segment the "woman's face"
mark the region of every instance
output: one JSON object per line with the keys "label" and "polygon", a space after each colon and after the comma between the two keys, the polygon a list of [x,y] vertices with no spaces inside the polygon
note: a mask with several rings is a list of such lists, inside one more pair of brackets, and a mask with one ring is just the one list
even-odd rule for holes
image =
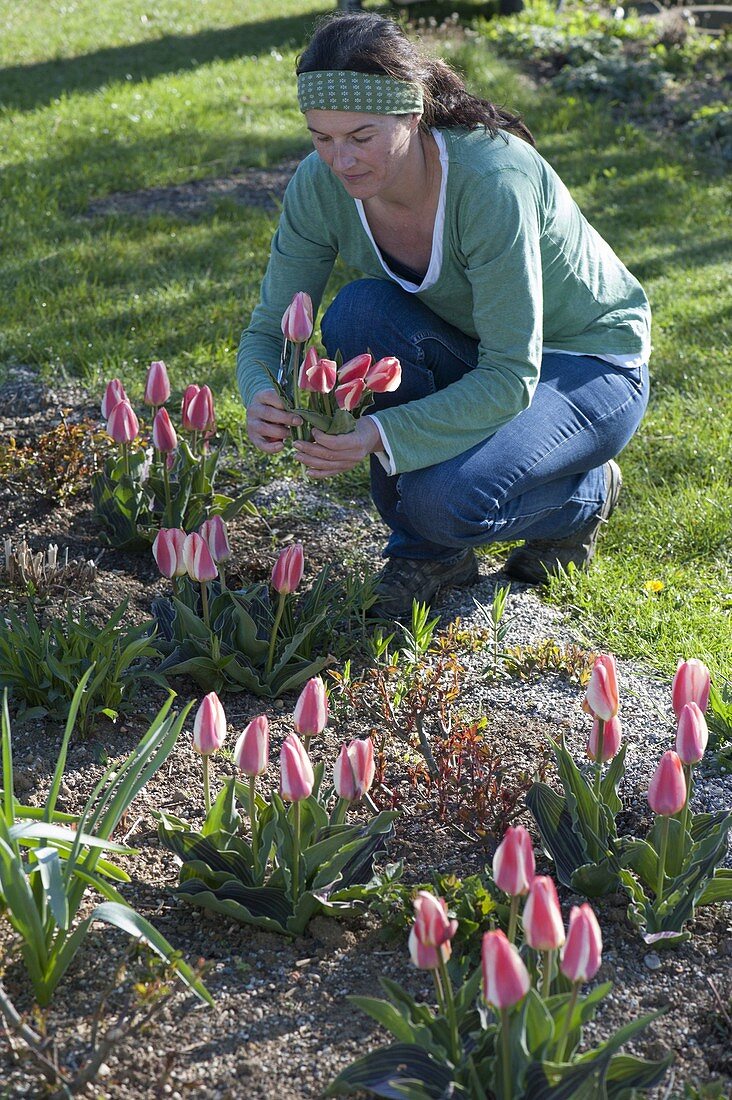
{"label": "woman's face", "polygon": [[324,110],[308,110],[305,115],[316,151],[341,182],[350,196],[364,200],[379,195],[387,197],[392,193],[398,195],[400,188],[400,178],[407,163],[420,118],[419,114],[403,115],[385,115]]}

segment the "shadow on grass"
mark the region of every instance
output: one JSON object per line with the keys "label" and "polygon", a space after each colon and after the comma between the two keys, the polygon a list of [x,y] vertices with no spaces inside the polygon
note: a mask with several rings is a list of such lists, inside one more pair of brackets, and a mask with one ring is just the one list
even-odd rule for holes
{"label": "shadow on grass", "polygon": [[319,13],[310,12],[306,15],[276,18],[210,30],[203,30],[191,35],[166,35],[154,40],[101,49],[78,57],[56,59],[25,65],[10,66],[0,70],[0,105],[26,111],[47,104],[63,94],[91,92],[116,81],[141,82],[167,73],[188,71],[217,60],[231,60],[239,57],[257,55],[283,45],[299,45],[305,41]]}

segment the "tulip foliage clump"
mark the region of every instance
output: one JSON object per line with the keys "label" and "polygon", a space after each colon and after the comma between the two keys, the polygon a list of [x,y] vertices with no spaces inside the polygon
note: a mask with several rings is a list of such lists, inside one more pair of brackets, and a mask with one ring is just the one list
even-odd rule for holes
{"label": "tulip foliage clump", "polygon": [[594,721],[588,740],[589,772],[582,772],[563,743],[553,746],[565,794],[560,796],[544,783],[534,783],[526,799],[536,819],[546,850],[555,863],[560,882],[591,897],[624,889],[629,898],[629,917],[649,943],[671,944],[690,937],[684,926],[693,916],[696,906],[732,899],[732,872],[719,867],[726,855],[728,834],[732,826],[732,812],[693,814],[690,808],[694,767],[702,760],[709,736],[704,715],[709,700],[710,680],[708,669],[697,659],[680,662],[672,687],[672,703],[678,724],[674,749],[665,752],[648,787],[648,801],[656,820],[647,837],[618,836],[616,818],[623,806],[617,792],[624,773],[625,745],[621,744],[618,689],[615,662],[611,656],[599,656],[594,665],[583,706]]}
{"label": "tulip foliage clump", "polygon": [[213,396],[208,386],[189,385],[183,394],[179,431],[174,427],[166,407],[172,393],[164,362],[155,360],[148,370],[144,400],[151,409],[153,419],[149,438],[141,433],[140,423],[121,382],[114,378],[107,385],[101,408],[108,434],[119,448],[92,477],[91,487],[94,512],[110,545],[124,549],[144,549],[150,545],[160,527],[196,530],[209,516],[222,515],[229,520],[245,508],[254,511],[249,499],[255,490],[251,487],[235,499],[214,491],[214,483],[219,467],[225,439],[215,449],[211,443],[216,430]]}
{"label": "tulip foliage clump", "polygon": [[[185,901],[237,921],[280,933],[300,935],[316,913],[344,915],[363,903],[380,887],[384,876],[371,882],[373,859],[392,831],[396,812],[382,811],[365,824],[346,822],[349,807],[366,799],[375,775],[373,745],[371,738],[344,744],[333,768],[333,784],[325,784],[325,763],[312,764],[308,750],[311,739],[322,734],[329,714],[323,681],[315,677],[304,687],[293,715],[294,731],[285,738],[280,751],[278,790],[271,790],[267,799],[256,791],[257,780],[269,770],[269,726],[265,715],[256,716],[239,736],[234,751],[234,763],[244,779],[229,777],[212,806],[208,797],[209,758],[223,743],[227,723],[219,700],[206,697],[196,718],[193,746],[203,759],[207,811],[202,829],[196,830],[179,818],[163,812],[159,816],[159,839],[182,860],[177,894]],[[241,812],[248,816],[248,836],[242,829]]]}

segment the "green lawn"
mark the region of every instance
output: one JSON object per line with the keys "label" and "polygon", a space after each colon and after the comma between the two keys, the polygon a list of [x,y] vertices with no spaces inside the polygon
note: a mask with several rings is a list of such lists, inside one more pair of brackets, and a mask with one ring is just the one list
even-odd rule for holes
{"label": "green lawn", "polygon": [[[116,191],[139,189],[227,173],[235,167],[272,164],[308,146],[294,96],[293,63],[316,16],[330,7],[310,0],[219,0],[110,3],[106,0],[6,3],[0,9],[0,220],[4,247],[0,267],[0,364],[35,363],[50,377],[64,371],[98,384],[117,373],[138,396],[151,358],[165,358],[178,385],[193,379],[212,383],[230,425],[242,423],[233,378],[235,349],[242,326],[254,304],[274,222],[273,214],[221,201],[211,214],[191,221],[164,215],[87,217],[88,203]],[[732,418],[730,348],[730,246],[728,181],[713,164],[691,157],[675,139],[649,136],[628,121],[615,125],[605,111],[534,89],[517,71],[496,60],[477,39],[447,52],[467,71],[472,88],[523,110],[543,152],[564,177],[589,218],[646,285],[655,313],[652,402],[644,426],[622,458],[627,487],[621,510],[604,537],[601,559],[590,575],[552,586],[551,597],[577,610],[592,640],[670,671],[680,656],[702,656],[718,675],[732,669]]]}

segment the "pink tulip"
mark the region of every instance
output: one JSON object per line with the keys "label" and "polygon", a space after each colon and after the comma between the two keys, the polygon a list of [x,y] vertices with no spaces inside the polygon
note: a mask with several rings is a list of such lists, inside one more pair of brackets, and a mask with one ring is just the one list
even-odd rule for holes
{"label": "pink tulip", "polygon": [[323,681],[320,676],[315,676],[308,681],[301,692],[294,709],[293,718],[293,725],[297,733],[308,738],[320,735],[326,727],[329,716],[328,698]]}
{"label": "pink tulip", "polygon": [[148,370],[144,398],[145,403],[152,406],[162,406],[170,397],[171,389],[166,367],[164,361],[152,361]]}
{"label": "pink tulip", "polygon": [[365,377],[366,387],[376,393],[392,392],[400,386],[402,374],[400,361],[396,357],[388,356],[377,361],[368,371]]}
{"label": "pink tulip", "polygon": [[107,384],[101,406],[101,412],[103,417],[108,420],[113,408],[122,401],[128,401],[126,393],[121,381],[115,377]]}
{"label": "pink tulip", "polygon": [[561,955],[560,970],[571,982],[586,982],[591,980],[600,968],[602,951],[602,934],[594,912],[587,902],[581,905],[573,907],[571,911],[566,942]]}
{"label": "pink tulip", "polygon": [[[621,723],[617,716],[606,721],[604,726],[602,748],[602,764],[617,756],[621,743]],[[587,755],[591,760],[596,761],[599,744],[599,719],[595,717],[587,745]]]}
{"label": "pink tulip", "polygon": [[316,346],[311,346],[307,351],[302,361],[299,372],[297,384],[301,390],[308,390],[311,388],[309,382],[308,371],[315,367],[318,361],[318,352]]}
{"label": "pink tulip", "polygon": [[371,788],[375,773],[373,741],[369,738],[352,740],[348,745],[342,744],[334,769],[334,785],[337,796],[350,802],[359,799]]}
{"label": "pink tulip", "polygon": [[528,894],[534,876],[535,866],[533,847],[529,833],[522,825],[507,828],[503,839],[497,849],[493,861],[493,876],[497,886],[511,897]]}
{"label": "pink tulip", "polygon": [[281,551],[273,569],[271,580],[271,585],[274,590],[283,595],[291,593],[296,590],[302,579],[304,568],[304,551],[301,543],[297,543],[287,547]]}
{"label": "pink tulip", "polygon": [[372,365],[372,356],[368,353],[362,353],[344,363],[338,371],[338,379],[339,385],[346,384],[358,379],[364,379]]}
{"label": "pink tulip", "polygon": [[237,740],[234,752],[234,762],[237,768],[246,775],[251,777],[261,775],[267,771],[269,759],[269,724],[266,715],[256,716],[247,726]]}
{"label": "pink tulip", "polygon": [[195,384],[190,384],[185,390],[183,396],[181,406],[181,421],[183,429],[189,431],[194,430],[193,426],[190,421],[188,411],[193,398],[199,393],[200,387]]}
{"label": "pink tulip", "polygon": [[365,385],[362,379],[357,378],[349,382],[337,386],[334,392],[336,401],[339,407],[345,411],[352,412],[358,405],[363,395],[365,389]]}
{"label": "pink tulip", "polygon": [[139,423],[135,413],[130,404],[127,400],[123,400],[114,406],[108,418],[107,429],[109,434],[116,443],[125,444],[132,442],[137,436],[139,432]]}
{"label": "pink tulip", "polygon": [[482,963],[484,995],[487,1003],[500,1010],[508,1009],[517,1004],[526,994],[530,987],[529,975],[516,947],[509,942],[502,930],[484,933],[482,944]]}
{"label": "pink tulip", "polygon": [[170,420],[169,414],[165,408],[161,406],[156,414],[153,423],[152,434],[153,446],[158,450],[164,453],[168,453],[174,451],[177,446],[177,438],[175,430]]}
{"label": "pink tulip", "polygon": [[300,291],[296,293],[282,318],[281,325],[282,332],[286,339],[293,343],[302,343],[309,339],[313,330],[313,306],[310,296],[305,292]]}
{"label": "pink tulip", "polygon": [[702,760],[708,741],[708,727],[702,710],[696,702],[692,701],[684,705],[679,716],[676,740],[676,751],[683,765],[689,765],[697,763]]}
{"label": "pink tulip", "polygon": [[222,705],[216,693],[211,692],[204,697],[195,717],[194,726],[193,747],[201,755],[208,755],[221,748],[226,736],[226,716]]}
{"label": "pink tulip", "polygon": [[231,556],[231,550],[229,545],[227,528],[225,522],[220,515],[215,515],[203,522],[199,528],[199,533],[206,543],[215,563],[219,563],[228,560]]}
{"label": "pink tulip", "polygon": [[183,558],[189,577],[193,580],[201,583],[214,580],[218,575],[217,569],[205,540],[197,532],[187,535],[183,547]]}
{"label": "pink tulip", "polygon": [[614,657],[610,655],[598,655],[595,660],[586,692],[584,703],[585,708],[594,715],[607,721],[617,715],[619,706],[619,701],[616,666]]}
{"label": "pink tulip", "polygon": [[185,575],[187,571],[183,553],[183,548],[186,538],[185,532],[181,529],[168,529],[162,528],[157,534],[153,543],[152,550],[155,560],[162,575],[171,578]]}
{"label": "pink tulip", "polygon": [[664,753],[649,784],[648,795],[648,802],[654,813],[668,818],[678,813],[683,809],[686,802],[687,793],[686,782],[680,757],[676,752],[671,750]]}
{"label": "pink tulip", "polygon": [[314,783],[314,775],[312,766],[307,753],[302,743],[296,734],[290,733],[282,744],[280,758],[280,794],[283,800],[291,802],[299,802],[309,797],[312,791]]}
{"label": "pink tulip", "polygon": [[419,891],[413,903],[415,915],[414,928],[416,936],[423,945],[429,947],[438,947],[449,940],[455,935],[458,925],[457,920],[449,918],[446,901],[427,891]]}
{"label": "pink tulip", "polygon": [[684,706],[690,702],[695,702],[703,713],[707,709],[710,691],[710,673],[703,661],[693,658],[686,661],[680,661],[672,683],[672,704],[675,714],[678,719]]}
{"label": "pink tulip", "polygon": [[215,420],[213,396],[208,386],[204,385],[197,392],[192,394],[187,404],[183,425],[190,430],[211,433],[215,430]]}
{"label": "pink tulip", "polygon": [[334,361],[324,358],[319,358],[313,366],[308,369],[307,374],[308,384],[302,388],[315,392],[322,393],[329,393],[335,385],[337,374],[337,366]]}
{"label": "pink tulip", "polygon": [[555,884],[549,876],[535,876],[524,908],[522,917],[525,939],[528,945],[538,951],[551,951],[561,947],[565,940],[564,927]]}
{"label": "pink tulip", "polygon": [[451,955],[451,944],[449,940],[438,947],[424,945],[418,938],[414,925],[410,933],[408,943],[411,960],[416,968],[428,970],[440,969],[440,958],[444,962],[448,961]]}

